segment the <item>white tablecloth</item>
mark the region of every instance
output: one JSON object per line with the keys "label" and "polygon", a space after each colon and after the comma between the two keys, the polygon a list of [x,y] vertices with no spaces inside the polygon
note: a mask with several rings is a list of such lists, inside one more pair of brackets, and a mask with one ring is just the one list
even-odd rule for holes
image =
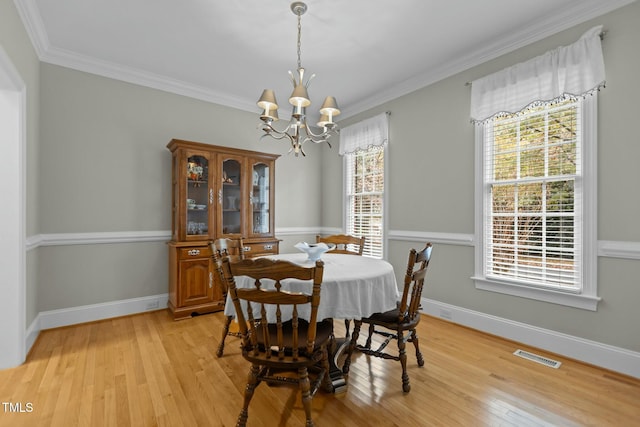
{"label": "white tablecloth", "polygon": [[[392,265],[385,261],[356,255],[326,253],[321,257],[324,264],[323,282],[321,289],[321,296],[318,314],[318,321],[326,318],[343,319],[360,319],[378,312],[383,312],[395,308],[399,295],[394,271]],[[313,262],[307,260],[307,255],[303,253],[274,255],[268,258],[290,261],[305,266],[313,266]],[[290,279],[283,282],[283,288],[292,291],[311,293],[311,283]],[[237,288],[253,287],[253,280],[245,276],[237,276],[235,279]],[[225,315],[235,315],[235,310],[231,301],[228,296],[225,308]],[[308,319],[308,312],[299,310],[300,317]]]}

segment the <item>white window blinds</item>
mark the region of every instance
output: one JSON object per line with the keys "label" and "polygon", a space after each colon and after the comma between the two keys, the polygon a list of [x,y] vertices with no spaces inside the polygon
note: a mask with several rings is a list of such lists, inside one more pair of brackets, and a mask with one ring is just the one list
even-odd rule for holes
{"label": "white window blinds", "polygon": [[383,258],[383,234],[384,228],[383,224],[384,202],[384,155],[385,151],[383,147],[377,147],[366,150],[360,150],[345,156],[345,184],[347,209],[346,216],[346,233],[360,237],[365,237],[365,244],[363,255],[379,258]]}
{"label": "white window blinds", "polygon": [[486,134],[485,155],[486,211],[488,216],[485,222],[486,274],[488,278],[506,279],[541,286],[548,286],[566,290],[580,290],[581,248],[580,244],[581,216],[581,189],[580,110],[578,100],[572,99],[557,104],[546,103],[517,114],[500,117],[484,125]]}

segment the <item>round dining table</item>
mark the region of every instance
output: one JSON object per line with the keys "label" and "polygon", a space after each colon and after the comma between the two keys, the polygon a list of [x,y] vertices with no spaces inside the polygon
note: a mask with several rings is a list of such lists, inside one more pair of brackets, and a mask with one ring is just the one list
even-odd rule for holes
{"label": "round dining table", "polygon": [[[375,313],[384,312],[395,308],[399,297],[399,292],[393,267],[388,261],[357,255],[324,253],[321,258],[324,264],[323,278],[320,295],[320,302],[318,310],[318,320],[329,318],[338,319],[359,319],[370,316]],[[289,261],[299,265],[311,267],[316,263],[309,260],[306,253],[288,253],[284,254],[266,256],[266,258]],[[282,282],[283,289],[294,292],[300,292],[311,293],[311,282],[288,279]],[[237,288],[244,288],[253,286],[253,282],[249,277],[240,276],[235,278]],[[225,315],[235,316],[235,311],[229,297],[225,306]],[[301,310],[300,317],[308,319],[308,315]]]}
{"label": "round dining table", "polygon": [[[324,253],[321,258],[324,264],[323,277],[321,288],[317,319],[359,319],[396,308],[400,296],[393,267],[388,261],[357,255]],[[338,359],[348,346],[349,338],[339,339],[335,338],[334,350],[330,359],[331,368],[329,374],[334,393],[345,392],[347,388],[346,380],[338,363]],[[284,260],[308,267],[315,265],[315,261],[309,260],[306,253],[287,253],[283,254],[264,256],[271,259]],[[292,278],[281,281],[282,288],[289,291],[311,293],[312,285],[311,281],[299,281]],[[254,281],[246,276],[236,276],[234,279],[238,288],[246,288],[254,286]],[[235,316],[235,308],[228,294],[224,312],[228,316]],[[300,318],[309,319],[309,306],[298,308]],[[267,312],[268,321],[272,323],[275,319],[275,307],[268,307]],[[290,314],[283,309],[282,314],[283,319],[290,318]],[[268,281],[263,280],[263,286],[269,286]]]}

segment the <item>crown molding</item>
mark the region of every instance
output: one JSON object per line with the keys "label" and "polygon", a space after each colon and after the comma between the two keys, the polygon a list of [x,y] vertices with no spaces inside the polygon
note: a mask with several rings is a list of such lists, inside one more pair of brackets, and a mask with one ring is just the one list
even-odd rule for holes
{"label": "crown molding", "polygon": [[[427,73],[417,75],[413,77],[363,99],[343,109],[343,117],[347,118],[427,86],[448,77],[584,22],[636,1],[637,0],[610,0],[605,2],[599,1],[586,1],[578,8],[559,10],[552,20],[537,22],[497,42],[439,67]],[[49,40],[35,0],[13,0],[38,56],[41,61],[93,74],[188,97],[250,112],[255,112],[255,103],[182,81],[156,74],[81,55],[52,46]]]}
{"label": "crown molding", "polygon": [[513,33],[508,37],[463,56],[456,60],[445,63],[427,73],[418,75],[392,86],[343,109],[343,117],[347,118],[417,90],[511,52],[614,10],[632,3],[637,0],[613,0],[605,2],[583,2],[580,9],[571,9],[559,10],[552,20],[540,22],[535,22],[530,26]]}
{"label": "crown molding", "polygon": [[45,54],[50,49],[51,45],[35,0],[14,0],[13,2],[39,59],[42,61]]}

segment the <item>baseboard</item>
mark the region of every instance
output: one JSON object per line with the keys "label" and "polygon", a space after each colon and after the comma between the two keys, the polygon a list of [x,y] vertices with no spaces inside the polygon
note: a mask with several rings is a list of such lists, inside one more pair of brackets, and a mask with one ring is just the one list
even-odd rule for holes
{"label": "baseboard", "polygon": [[40,331],[48,329],[95,321],[134,314],[166,308],[168,300],[168,294],[161,294],[124,300],[68,308],[56,310],[47,311],[39,313],[26,331],[25,345],[26,349],[25,354],[28,354],[36,339]]}
{"label": "baseboard", "polygon": [[423,313],[436,317],[442,318],[451,322],[551,352],[569,358],[634,377],[640,378],[640,353],[625,349],[557,332],[463,308],[429,299],[422,299]]}

